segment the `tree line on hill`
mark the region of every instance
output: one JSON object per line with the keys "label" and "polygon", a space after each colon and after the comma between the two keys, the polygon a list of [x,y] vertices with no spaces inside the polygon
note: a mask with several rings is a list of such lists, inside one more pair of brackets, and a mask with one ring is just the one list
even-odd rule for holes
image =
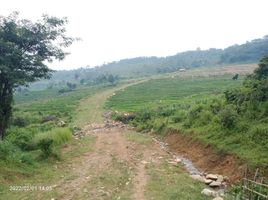
{"label": "tree line on hill", "polygon": [[66,70],[55,72],[51,80],[47,81],[42,81],[34,84],[35,87],[46,88],[41,86],[42,84],[46,86],[49,82],[54,82],[56,83],[65,80],[71,82],[93,85],[94,84],[99,84],[102,76],[112,75],[118,79],[153,75],[155,74],[173,72],[183,68],[195,68],[205,66],[209,67],[233,64],[256,63],[264,56],[268,54],[268,36],[264,36],[263,38],[253,40],[244,44],[238,45],[237,44],[224,49],[211,48],[207,50],[201,50],[198,47],[196,50],[183,52],[172,56],[162,57],[140,57],[116,61],[92,68],[82,68],[68,71]]}

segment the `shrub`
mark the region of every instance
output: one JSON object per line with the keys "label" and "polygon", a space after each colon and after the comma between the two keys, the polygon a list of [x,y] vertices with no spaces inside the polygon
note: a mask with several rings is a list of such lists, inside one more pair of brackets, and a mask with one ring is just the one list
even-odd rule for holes
{"label": "shrub", "polygon": [[63,88],[57,91],[59,92],[57,93],[61,94],[65,93],[70,92],[73,90],[68,88]]}
{"label": "shrub", "polygon": [[252,128],[249,132],[249,134],[252,140],[257,143],[262,143],[260,144],[267,145],[268,147],[267,143],[268,139],[268,126],[265,124],[260,124],[257,126],[252,127]]}
{"label": "shrub", "polygon": [[126,124],[130,122],[128,121],[133,121],[131,120],[135,119],[136,115],[132,113],[123,113],[125,114],[121,113],[113,113],[112,115],[112,119],[116,121],[120,121]]}
{"label": "shrub", "polygon": [[153,111],[150,111],[147,109],[144,110],[139,112],[136,117],[135,119],[142,122],[147,121],[151,119],[153,114]]}
{"label": "shrub", "polygon": [[187,120],[187,127],[188,127],[194,124],[197,119],[199,119],[200,115],[199,117],[200,113],[204,110],[204,108],[202,104],[196,104],[198,105],[194,105],[190,110],[188,114],[187,118],[186,122]]}
{"label": "shrub", "polygon": [[32,156],[30,155],[32,154],[22,154],[20,160],[21,162],[29,165],[33,165],[34,164],[34,160]]}
{"label": "shrub", "polygon": [[21,117],[17,117],[13,119],[12,123],[14,126],[23,127],[27,126],[28,124],[27,120],[24,118]]}
{"label": "shrub", "polygon": [[167,123],[162,121],[163,120],[156,120],[154,123],[154,128],[157,133],[163,133],[165,130],[167,126]]}
{"label": "shrub", "polygon": [[227,105],[219,114],[220,120],[221,125],[225,128],[230,129],[234,127],[236,120],[238,116],[236,110],[235,112],[235,107],[231,105]]}
{"label": "shrub", "polygon": [[158,116],[167,117],[173,115],[175,111],[175,109],[171,107],[158,107],[156,111],[156,112]]}
{"label": "shrub", "polygon": [[29,144],[29,143],[32,139],[33,135],[32,137],[32,134],[28,133],[23,133],[25,134],[20,134],[15,137],[14,136],[13,143],[13,144],[17,145],[21,150],[26,150],[30,149]]}
{"label": "shrub", "polygon": [[16,146],[15,146],[11,143],[8,141],[3,141],[5,142],[1,142],[0,149],[0,160],[6,161],[11,159],[9,158],[13,156],[14,156],[17,150]]}
{"label": "shrub", "polygon": [[43,155],[46,159],[47,158],[51,155],[52,155],[52,151],[53,153],[52,148],[53,140],[49,138],[43,138],[45,139],[41,139],[38,144],[38,145],[43,153]]}
{"label": "shrub", "polygon": [[210,110],[211,110],[213,114],[218,114],[222,108],[223,106],[223,105],[222,101],[218,100],[219,99],[214,99],[210,105]]}
{"label": "shrub", "polygon": [[196,124],[200,126],[203,126],[208,124],[211,123],[213,116],[211,112],[207,110],[202,111],[199,115],[199,119],[197,121],[196,119]]}

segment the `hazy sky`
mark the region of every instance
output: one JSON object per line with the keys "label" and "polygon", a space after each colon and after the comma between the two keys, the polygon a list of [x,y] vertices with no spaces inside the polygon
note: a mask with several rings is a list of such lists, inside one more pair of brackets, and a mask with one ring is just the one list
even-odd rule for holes
{"label": "hazy sky", "polygon": [[63,61],[59,62],[54,62],[50,67],[57,69],[69,69],[81,67],[88,65],[93,66],[121,59],[142,56],[166,56],[175,54],[182,51],[191,50],[201,47],[201,49],[216,48],[224,48],[230,45],[239,44],[268,35],[267,16],[268,0],[38,0],[2,0],[0,8],[0,15],[7,15],[14,11],[19,11],[21,17],[36,20],[43,14],[47,14],[59,17],[68,17],[69,21],[67,28],[69,35],[82,38],[82,41],[78,42],[73,45],[67,50],[72,53]]}

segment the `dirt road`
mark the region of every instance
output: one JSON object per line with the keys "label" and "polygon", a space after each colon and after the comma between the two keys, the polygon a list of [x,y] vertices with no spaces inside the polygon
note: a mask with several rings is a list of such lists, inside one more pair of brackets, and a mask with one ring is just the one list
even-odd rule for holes
{"label": "dirt road", "polygon": [[84,134],[96,137],[96,141],[93,148],[94,152],[85,154],[84,156],[77,159],[72,166],[73,171],[70,173],[74,173],[76,178],[59,183],[60,187],[58,188],[62,193],[58,199],[132,199],[141,200],[146,199],[145,189],[147,181],[147,176],[145,170],[145,166],[150,163],[160,163],[159,161],[163,159],[167,159],[171,157],[149,138],[138,133],[136,133],[119,124],[110,125],[114,127],[107,128],[107,124],[92,124],[84,128]]}
{"label": "dirt road", "polygon": [[[153,140],[151,136],[138,133],[121,124],[117,124],[102,117],[104,111],[103,106],[106,99],[114,93],[117,89],[112,89],[98,94],[83,101],[80,108],[80,115],[77,120],[81,125],[88,121],[88,125],[84,126],[83,131],[84,138],[78,139],[83,141],[87,137],[95,137],[95,142],[92,147],[93,151],[78,157],[72,161],[71,169],[68,173],[69,178],[65,178],[56,184],[55,190],[57,194],[55,199],[90,199],[94,200],[103,199],[131,199],[135,200],[154,199],[190,199],[201,200],[209,198],[200,195],[202,185],[191,179],[180,163],[174,163],[174,158],[165,151]],[[119,88],[125,88],[125,86]]]}

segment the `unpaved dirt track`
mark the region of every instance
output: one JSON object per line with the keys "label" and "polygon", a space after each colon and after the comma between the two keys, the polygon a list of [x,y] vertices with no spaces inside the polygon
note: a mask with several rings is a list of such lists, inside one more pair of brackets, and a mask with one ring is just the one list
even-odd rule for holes
{"label": "unpaved dirt track", "polygon": [[[61,191],[60,199],[64,199],[68,200],[73,199],[113,199],[117,195],[112,188],[105,188],[108,190],[99,192],[99,188],[91,185],[94,180],[92,179],[99,179],[106,171],[111,170],[109,167],[115,158],[127,166],[133,177],[127,182],[123,184],[129,185],[130,193],[129,199],[142,200],[146,199],[144,193],[147,180],[145,169],[146,164],[152,162],[157,163],[157,157],[170,157],[165,151],[161,150],[159,146],[153,142],[149,144],[144,145],[131,141],[127,140],[124,134],[129,131],[126,127],[122,127],[122,125],[118,125],[110,128],[105,128],[105,124],[95,124],[85,127],[84,131],[86,135],[92,135],[96,137],[96,141],[94,147],[93,146],[94,151],[90,153],[87,153],[73,162],[72,167],[73,171],[69,173],[74,173],[76,177],[72,180],[68,180],[57,184],[60,186],[56,189]],[[86,190],[90,184],[91,190]],[[133,131],[132,134],[136,134]]]}

